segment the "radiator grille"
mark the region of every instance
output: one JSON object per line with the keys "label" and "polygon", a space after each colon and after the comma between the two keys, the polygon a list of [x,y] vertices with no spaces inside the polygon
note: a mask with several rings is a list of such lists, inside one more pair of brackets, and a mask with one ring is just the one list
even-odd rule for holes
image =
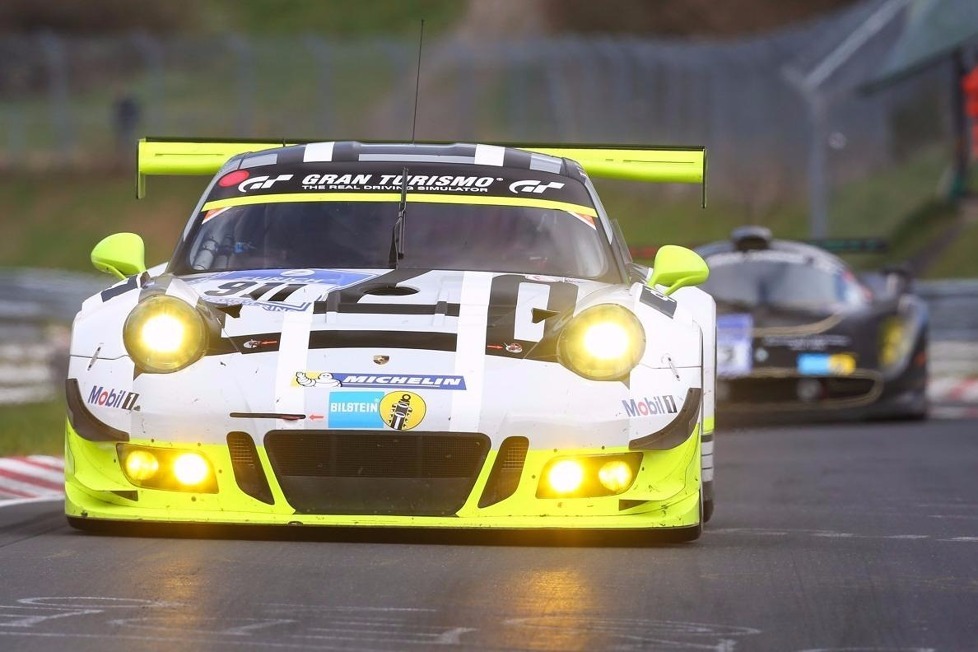
{"label": "radiator grille", "polygon": [[440,515],[454,513],[463,505],[481,469],[489,449],[489,438],[482,434],[438,433],[407,434],[372,431],[272,431],[265,436],[265,446],[275,474],[290,504],[302,513]]}

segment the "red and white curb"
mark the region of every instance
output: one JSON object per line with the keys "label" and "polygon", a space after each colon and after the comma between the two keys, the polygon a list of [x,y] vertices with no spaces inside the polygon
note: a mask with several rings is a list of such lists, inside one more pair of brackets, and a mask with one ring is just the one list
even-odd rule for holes
{"label": "red and white curb", "polygon": [[931,378],[928,383],[928,394],[931,404],[930,414],[931,418],[954,419],[978,419],[978,376],[940,376]]}
{"label": "red and white curb", "polygon": [[22,457],[0,458],[0,503],[47,497],[58,497],[63,495],[64,481],[64,461],[59,457],[39,455],[33,455]]}

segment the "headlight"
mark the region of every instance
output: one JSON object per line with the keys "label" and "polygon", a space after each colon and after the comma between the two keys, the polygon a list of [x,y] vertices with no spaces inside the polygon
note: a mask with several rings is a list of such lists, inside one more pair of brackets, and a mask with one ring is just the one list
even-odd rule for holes
{"label": "headlight", "polygon": [[557,353],[559,362],[577,374],[593,380],[615,380],[625,377],[636,365],[644,353],[646,342],[644,328],[635,315],[624,307],[614,304],[603,304],[585,310],[573,318],[562,330],[557,343]]}
{"label": "headlight", "polygon": [[168,373],[180,370],[194,362],[202,356],[206,348],[207,332],[203,318],[197,310],[182,300],[160,294],[140,302],[130,313],[125,322],[123,333],[124,346],[136,365],[142,370],[153,373]]}
{"label": "headlight", "polygon": [[912,344],[910,335],[907,330],[904,320],[893,315],[882,322],[879,333],[879,361],[881,368],[885,371],[891,371],[902,363],[909,354]]}
{"label": "headlight", "polygon": [[128,444],[118,444],[117,449],[118,455],[124,474],[131,483],[140,487],[176,491],[188,491],[198,493],[214,493],[218,491],[214,472],[209,461],[200,453],[196,451],[143,446]]}

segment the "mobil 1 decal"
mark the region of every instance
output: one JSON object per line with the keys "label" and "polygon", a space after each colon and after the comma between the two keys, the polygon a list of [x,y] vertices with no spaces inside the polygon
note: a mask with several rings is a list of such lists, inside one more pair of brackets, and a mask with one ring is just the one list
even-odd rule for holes
{"label": "mobil 1 decal", "polygon": [[574,308],[578,297],[578,287],[572,283],[551,278],[504,274],[494,278],[491,283],[486,332],[486,354],[491,355],[537,359],[549,359],[556,353],[552,349],[544,351],[538,350],[530,351],[535,345],[553,332],[555,317]]}

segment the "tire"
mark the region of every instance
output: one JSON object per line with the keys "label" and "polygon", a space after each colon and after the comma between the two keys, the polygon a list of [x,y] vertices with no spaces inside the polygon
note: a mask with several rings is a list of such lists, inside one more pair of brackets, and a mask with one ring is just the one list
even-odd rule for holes
{"label": "tire", "polygon": [[714,499],[709,499],[704,501],[703,510],[703,523],[709,522],[712,517],[714,510]]}

